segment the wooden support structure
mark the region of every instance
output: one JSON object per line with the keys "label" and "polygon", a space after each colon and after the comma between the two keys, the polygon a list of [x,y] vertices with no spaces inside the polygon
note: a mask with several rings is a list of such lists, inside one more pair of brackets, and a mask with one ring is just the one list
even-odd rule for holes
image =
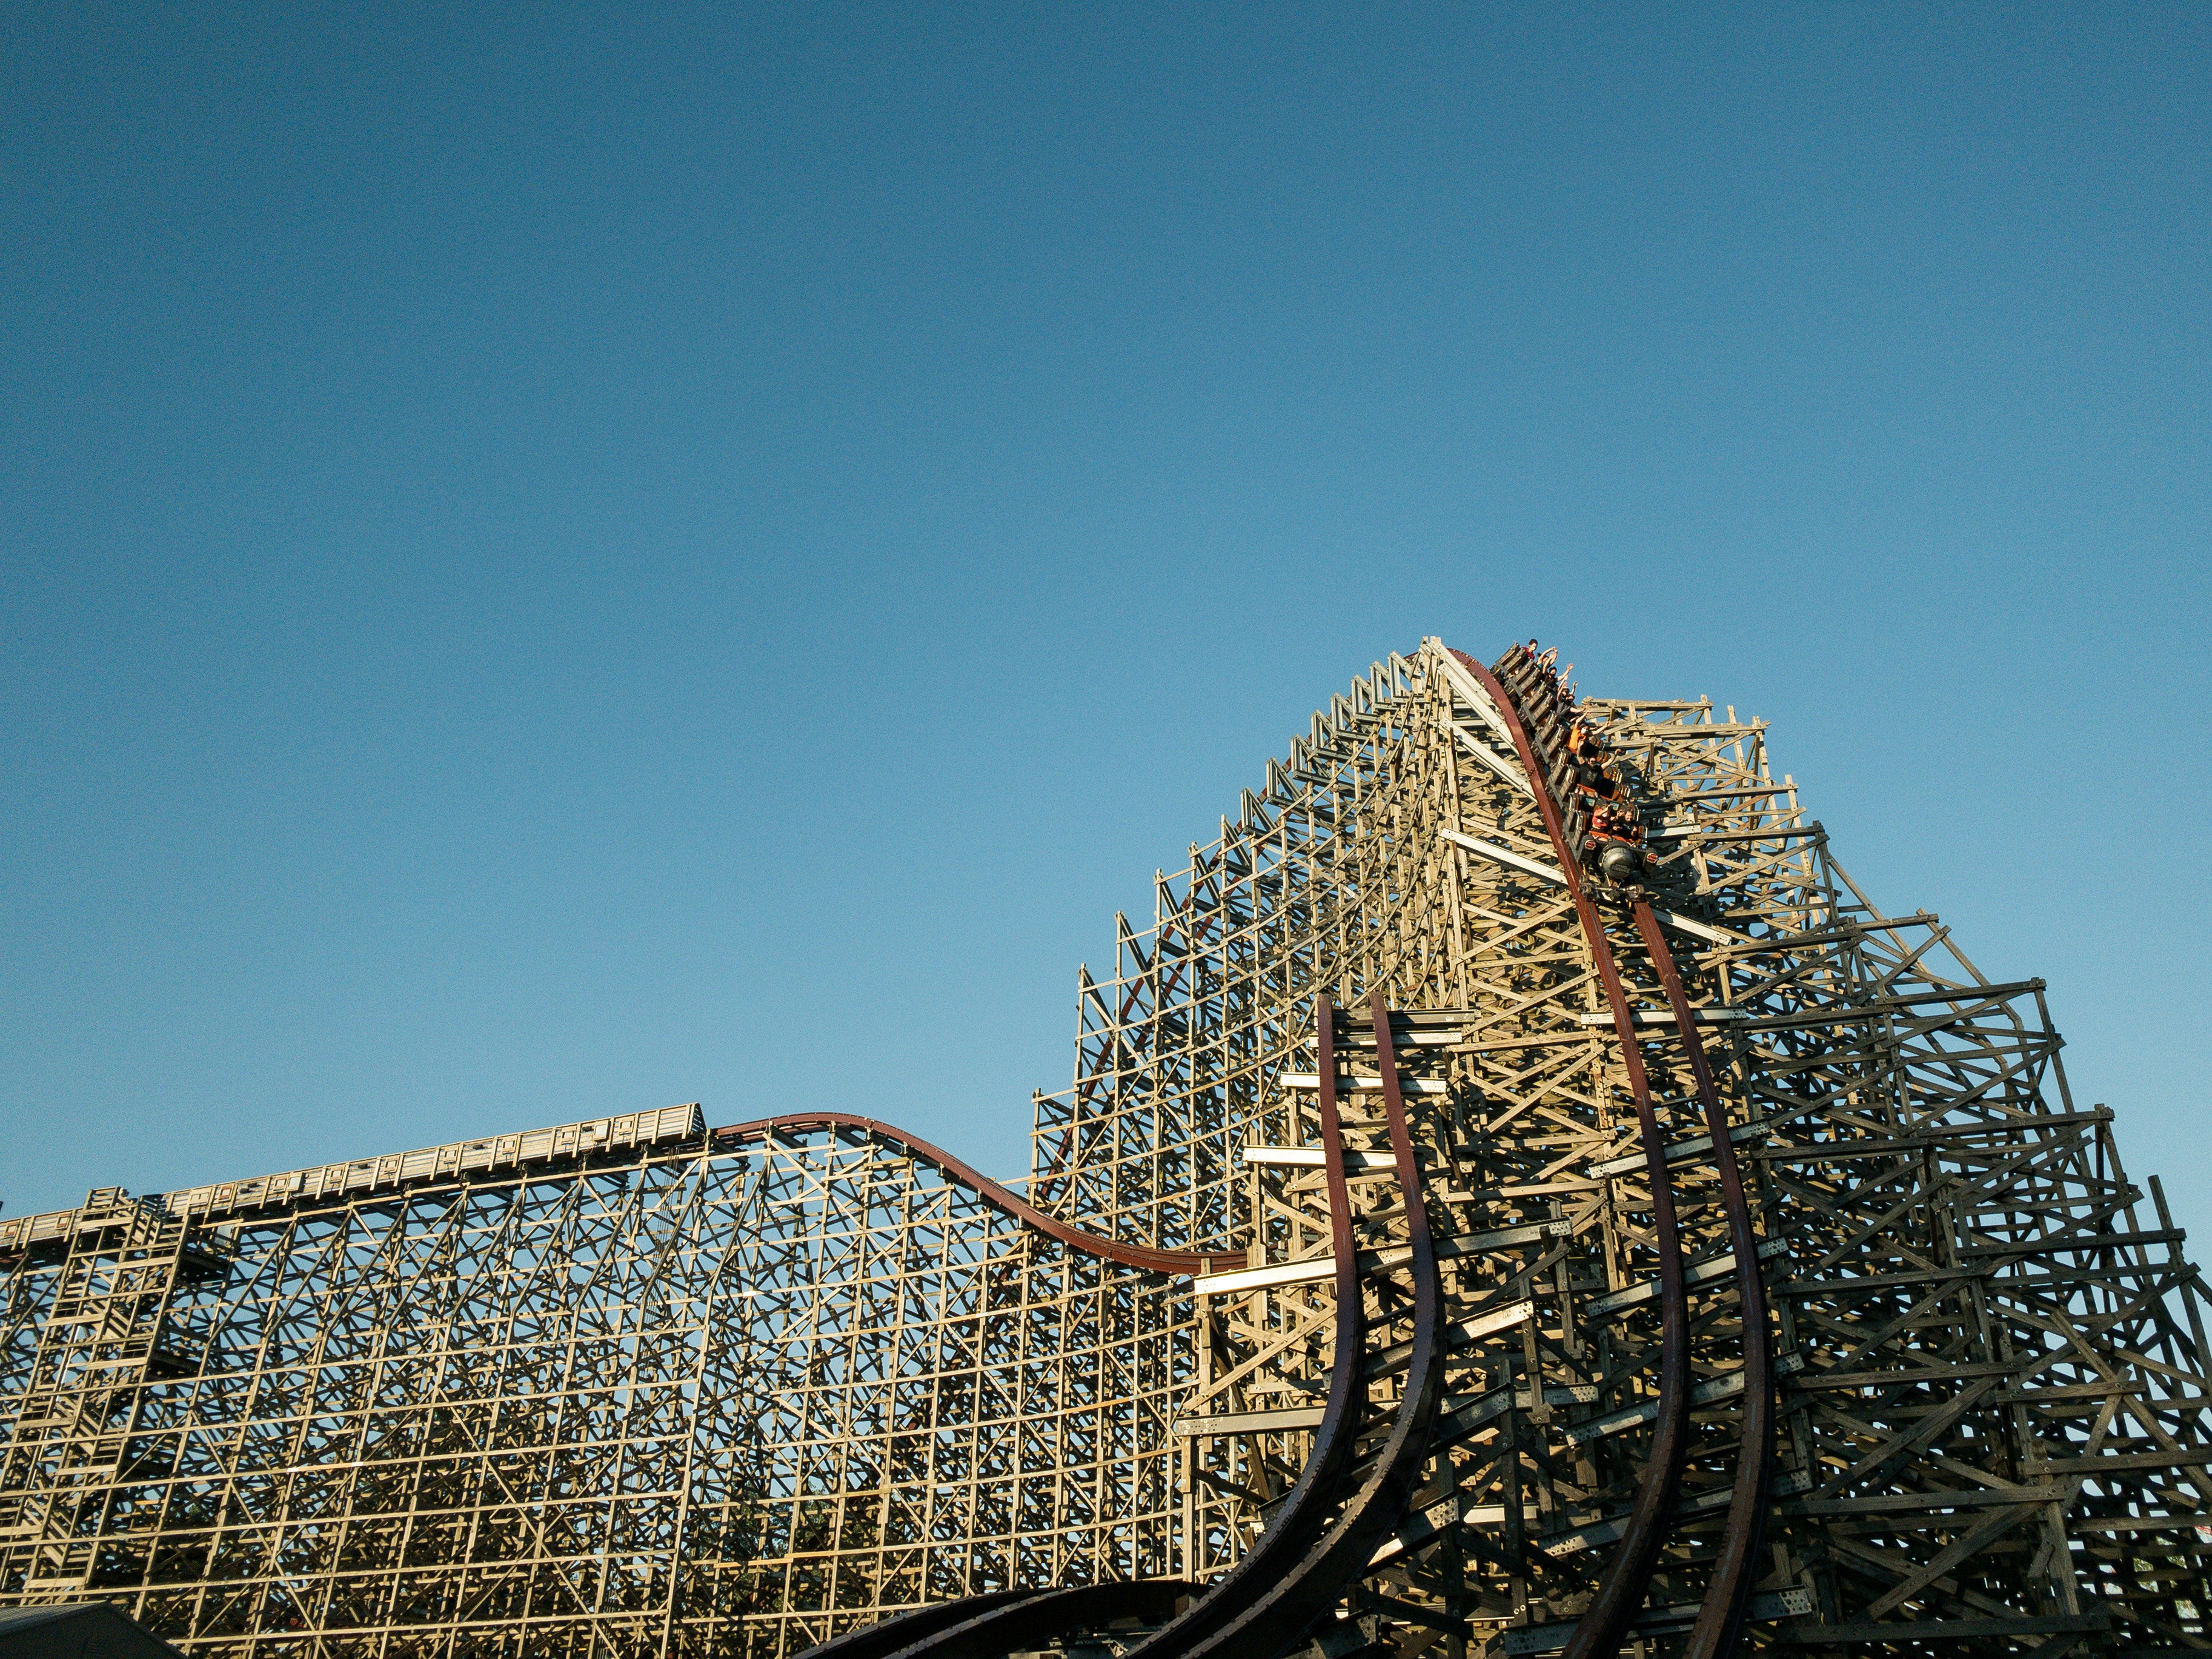
{"label": "wooden support structure", "polygon": [[[1758,1649],[2066,1656],[2212,1650],[2212,1437],[2201,1282],[2157,1187],[2124,1174],[2112,1109],[2075,1101],[2039,981],[1991,984],[1933,915],[1887,915],[1849,879],[1753,721],[1703,701],[1574,698],[1525,647],[1485,665],[1428,640],[1337,696],[1158,892],[1148,924],[1117,918],[1109,965],[1079,973],[1073,1085],[1037,1098],[1029,1176],[1005,1183],[890,1125],[834,1079],[726,1130],[676,1107],[138,1199],[103,1188],[76,1211],[0,1220],[0,1606],[106,1601],[188,1654],[236,1657],[647,1655],[984,1659],[1047,1647],[1072,1659],[1728,1655]],[[1606,875],[1567,738],[1575,723],[1602,740],[1649,856],[1632,885]]]}

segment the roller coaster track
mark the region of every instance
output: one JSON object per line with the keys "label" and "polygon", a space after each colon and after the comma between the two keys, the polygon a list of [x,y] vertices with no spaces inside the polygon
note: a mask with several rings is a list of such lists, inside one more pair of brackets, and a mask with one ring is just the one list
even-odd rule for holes
{"label": "roller coaster track", "polygon": [[[1638,887],[1627,893],[1632,918],[1665,995],[1705,1120],[1729,1233],[1742,1331],[1742,1434],[1723,1541],[1684,1652],[1684,1659],[1727,1659],[1737,1644],[1756,1578],[1774,1465],[1773,1369],[1759,1247],[1727,1121],[1674,956],[1649,900]],[[1492,691],[1506,714],[1607,988],[1638,1098],[1639,1124],[1657,1198],[1665,1188],[1665,1154],[1650,1104],[1637,1038],[1603,926],[1581,879],[1578,838],[1559,808],[1558,792],[1565,778],[1565,720],[1557,696],[1548,694],[1526,648],[1516,645],[1491,672],[1454,653]],[[1567,1659],[1612,1653],[1648,1583],[1680,1470],[1680,1453],[1665,1476],[1670,1490],[1659,1498],[1660,1459],[1656,1449],[1631,1528],[1599,1598],[1619,1584],[1625,1602],[1603,1605],[1606,1624],[1586,1645],[1579,1629]],[[1682,1296],[1679,1244],[1673,1252],[1675,1299]],[[1601,1606],[1594,1602],[1583,1625],[1596,1623]],[[1675,1406],[1678,1422],[1687,1416],[1685,1399]],[[1676,1327],[1669,1322],[1668,1345],[1673,1355]]]}
{"label": "roller coaster track", "polygon": [[[811,1650],[805,1659],[990,1659],[1088,1627],[1156,1616],[1165,1597],[1182,1598],[1181,1613],[1124,1649],[1125,1659],[1200,1659],[1281,1653],[1343,1597],[1370,1563],[1378,1542],[1405,1519],[1427,1449],[1442,1364],[1443,1300],[1384,1000],[1372,1005],[1377,1064],[1396,1175],[1405,1191],[1417,1307],[1408,1374],[1385,1446],[1357,1459],[1365,1326],[1338,1102],[1336,1012],[1326,994],[1316,999],[1316,1050],[1336,1282],[1335,1337],[1328,1401],[1305,1465],[1272,1523],[1231,1571],[1202,1589],[1175,1581],[1139,1580],[1024,1593],[1001,1591],[940,1605],[844,1635]],[[1532,789],[1604,994],[1625,1067],[1651,1188],[1662,1335],[1653,1434],[1624,1535],[1568,1641],[1565,1659],[1612,1659],[1642,1609],[1674,1513],[1687,1447],[1690,1395],[1687,1291],[1668,1160],[1631,1002],[1603,920],[1582,876],[1574,830],[1561,804],[1557,714],[1532,678],[1534,665],[1509,653],[1496,672],[1455,651],[1452,656],[1500,715]],[[1723,1659],[1733,1650],[1749,1596],[1771,1461],[1771,1390],[1755,1243],[1723,1114],[1671,951],[1647,902],[1638,904],[1635,917],[1683,1036],[1718,1155],[1746,1307],[1746,1443],[1764,1453],[1741,1459],[1725,1540],[1692,1633],[1686,1659]],[[759,1121],[717,1133],[731,1141],[817,1127],[854,1128],[901,1146],[969,1185],[1016,1220],[1103,1258],[1156,1272],[1201,1274],[1229,1265],[1191,1253],[1164,1251],[1091,1235],[1043,1212],[937,1148],[877,1121],[831,1112]]]}
{"label": "roller coaster track", "polygon": [[[1407,1376],[1386,1443],[1368,1466],[1365,1478],[1321,1537],[1272,1583],[1266,1569],[1246,1574],[1243,1562],[1182,1620],[1129,1650],[1126,1659],[1204,1659],[1231,1652],[1272,1656],[1283,1650],[1335,1603],[1370,1561],[1377,1545],[1405,1519],[1427,1449],[1436,1410],[1443,1359],[1442,1293],[1421,1182],[1401,1091],[1388,1005],[1379,992],[1370,1002],[1377,1063],[1397,1180],[1403,1194],[1413,1282],[1413,1332]],[[1350,1207],[1331,1190],[1332,1218],[1346,1218],[1336,1244],[1340,1341],[1346,1324],[1340,1310],[1362,1302],[1356,1267],[1346,1273]],[[1328,1000],[1320,998],[1316,1037],[1325,1123],[1334,1117],[1334,1022]],[[1295,1531],[1304,1531],[1320,1504],[1337,1498],[1325,1480],[1312,1481]],[[1332,1405],[1344,1384],[1342,1359],[1332,1385]],[[1290,1554],[1294,1528],[1287,1528],[1279,1559]],[[1331,1445],[1332,1470],[1341,1450]]]}
{"label": "roller coaster track", "polygon": [[1743,1432],[1722,1550],[1685,1652],[1686,1659],[1724,1659],[1736,1646],[1759,1569],[1757,1553],[1764,1534],[1768,1497],[1774,1473],[1774,1383],[1766,1307],[1755,1234],[1727,1120],[1675,963],[1649,902],[1639,898],[1633,906],[1635,920],[1666,992],[1691,1066],[1714,1152],[1735,1258],[1743,1342]]}
{"label": "roller coaster track", "polygon": [[1651,1188],[1662,1321],[1662,1346],[1656,1427],[1626,1532],[1566,1649],[1565,1659],[1611,1659],[1644,1602],[1673,1514],[1686,1454],[1689,1403],[1687,1298],[1665,1140],[1656,1115],[1634,1018],[1603,922],[1583,884],[1548,769],[1540,762],[1520,702],[1492,672],[1462,653],[1450,653],[1484,690],[1505,722],[1543,818],[1606,996],[1629,1082]]}
{"label": "roller coaster track", "polygon": [[976,1595],[957,1600],[927,1604],[871,1625],[860,1626],[809,1650],[814,1659],[886,1659],[902,1650],[1012,1604],[1030,1601],[1052,1593],[1029,1589],[1011,1589]]}
{"label": "roller coaster track", "polygon": [[1333,696],[1152,897],[1077,975],[1073,1079],[1036,1095],[1025,1180],[1000,1181],[875,1115],[890,1100],[831,1063],[781,1114],[716,1129],[696,1103],[502,1131],[141,1196],[96,1187],[77,1207],[0,1218],[0,1607],[106,1599],[196,1659],[318,1650],[646,1652],[737,1659],[1742,1659],[1745,1653],[2161,1659],[2212,1651],[2212,1314],[2159,1182],[2130,1182],[2109,1108],[2075,1099],[2039,979],[1993,984],[1927,910],[1888,914],[1845,873],[1759,721],[1707,699],[1576,698],[1531,642],[1485,666],[1430,636]]}
{"label": "roller coaster track", "polygon": [[949,1152],[890,1123],[862,1115],[829,1111],[781,1115],[718,1128],[712,1133],[717,1145],[727,1146],[817,1129],[852,1130],[902,1150],[945,1175],[1018,1223],[1095,1257],[1133,1267],[1173,1276],[1187,1276],[1242,1265],[1242,1255],[1212,1256],[1200,1253],[1167,1250],[1132,1243],[1084,1230],[1042,1210]]}
{"label": "roller coaster track", "polygon": [[[1001,1591],[929,1608],[840,1637],[811,1650],[805,1659],[991,1659],[1079,1629],[1156,1614],[1165,1601],[1188,1597],[1181,1612],[1125,1650],[1126,1659],[1206,1659],[1225,1654],[1279,1654],[1336,1604],[1409,1512],[1436,1416],[1443,1352],[1443,1297],[1417,1157],[1401,1090],[1389,1006],[1379,993],[1370,1006],[1394,1177],[1403,1197],[1413,1318],[1405,1379],[1382,1444],[1360,1454],[1368,1429],[1367,1382],[1383,1369],[1365,1354],[1365,1303],[1339,1102],[1336,1011],[1326,993],[1316,998],[1318,1117],[1326,1175],[1336,1302],[1329,1392],[1310,1455],[1272,1523],[1231,1571],[1202,1589],[1176,1581],[1139,1580],[1027,1594]],[[779,1120],[727,1133],[761,1133]]]}

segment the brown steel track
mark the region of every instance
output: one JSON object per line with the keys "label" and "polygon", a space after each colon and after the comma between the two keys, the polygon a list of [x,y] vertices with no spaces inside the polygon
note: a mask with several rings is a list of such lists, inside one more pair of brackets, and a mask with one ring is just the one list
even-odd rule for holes
{"label": "brown steel track", "polygon": [[1744,1380],[1742,1435],[1721,1550],[1685,1650],[1684,1659],[1727,1659],[1737,1645],[1754,1584],[1760,1575],[1758,1552],[1763,1538],[1776,1457],[1772,1364],[1766,1307],[1755,1235],[1727,1119],[1676,964],[1649,902],[1639,900],[1633,906],[1635,921],[1668,1000],[1703,1108],[1735,1254],[1742,1334]]}
{"label": "brown steel track", "polygon": [[[1674,1018],[1677,1036],[1689,1063],[1705,1121],[1729,1224],[1742,1327],[1744,1391],[1742,1431],[1722,1545],[1684,1651],[1684,1659],[1729,1659],[1737,1644],[1759,1568],[1756,1554],[1764,1535],[1775,1457],[1772,1357],[1756,1237],[1726,1116],[1674,953],[1648,901],[1636,896],[1629,908]],[[1563,835],[1557,842],[1570,878],[1579,884],[1577,852]],[[1526,650],[1517,645],[1500,663],[1519,667]],[[1539,786],[1549,793],[1548,777]]]}
{"label": "brown steel track", "polygon": [[[1008,1601],[1004,1592],[968,1598],[926,1610],[969,1615],[891,1651],[887,1659],[1003,1659],[1003,1656],[1042,1646],[1066,1632],[1132,1618],[1146,1620],[1169,1618],[1179,1600],[1200,1594],[1199,1587],[1180,1580],[1147,1579],[1091,1584],[1021,1594]],[[801,1659],[837,1651],[833,1642],[809,1650]]]}
{"label": "brown steel track", "polygon": [[1126,1655],[1125,1659],[1192,1652],[1276,1585],[1327,1525],[1331,1503],[1363,1424],[1364,1316],[1338,1100],[1334,1008],[1324,993],[1316,999],[1318,1098],[1334,1263],[1335,1316],[1329,1392],[1310,1455],[1271,1525],[1237,1563],[1177,1619]]}
{"label": "brown steel track", "polygon": [[895,1126],[862,1115],[828,1111],[781,1115],[713,1130],[711,1138],[717,1145],[763,1139],[779,1132],[823,1128],[851,1128],[896,1146],[970,1188],[983,1200],[1023,1224],[1094,1256],[1130,1267],[1176,1276],[1231,1270],[1245,1265],[1242,1252],[1218,1255],[1161,1249],[1117,1240],[1077,1227],[1037,1207],[1004,1185],[981,1174],[958,1158]]}
{"label": "brown steel track", "polygon": [[[1189,1595],[1182,1611],[1127,1652],[1126,1659],[1189,1659],[1235,1653],[1242,1659],[1273,1659],[1337,1603],[1383,1539],[1403,1522],[1426,1453],[1442,1374],[1442,1291],[1384,999],[1378,994],[1370,1003],[1394,1168],[1405,1199],[1414,1290],[1413,1333],[1406,1381],[1385,1445],[1355,1465],[1353,1455],[1364,1425],[1365,1318],[1338,1099],[1335,1009],[1326,994],[1316,998],[1318,1103],[1329,1203],[1336,1302],[1330,1389],[1310,1457],[1270,1527],[1229,1572],[1201,1590],[1177,1581],[1147,1580],[1029,1593],[1000,1592],[921,1610],[817,1645],[800,1659],[990,1659],[1117,1618],[1157,1616],[1165,1602]],[[781,1118],[739,1127],[754,1133],[792,1123]],[[1363,1478],[1348,1498],[1343,1486],[1356,1467]]]}
{"label": "brown steel track", "polygon": [[[1330,1610],[1367,1567],[1377,1546],[1404,1522],[1428,1451],[1441,1381],[1443,1343],[1441,1285],[1418,1164],[1401,1090],[1387,1001],[1379,991],[1370,1001],[1390,1144],[1406,1210],[1414,1293],[1413,1329],[1407,1375],[1386,1443],[1364,1468],[1364,1479],[1308,1548],[1274,1573],[1245,1571],[1261,1545],[1183,1616],[1126,1654],[1128,1659],[1275,1659]],[[1355,1271],[1348,1275],[1349,1200],[1340,1185],[1332,1185],[1332,1221],[1336,1240],[1340,1334],[1343,1307],[1362,1301]],[[1333,1101],[1334,1031],[1329,1004],[1321,998],[1317,1024],[1325,1048],[1320,1079]],[[1326,1519],[1341,1494],[1302,1479],[1316,1518]],[[1333,1402],[1348,1370],[1362,1368],[1356,1350],[1348,1368],[1341,1358],[1331,1385]]]}
{"label": "brown steel track", "polygon": [[1626,1533],[1565,1649],[1563,1659],[1613,1659],[1643,1603],[1671,1522],[1686,1449],[1688,1410],[1688,1332],[1686,1291],[1665,1144],[1656,1120],[1633,1017],[1604,926],[1582,880],[1560,809],[1516,701],[1492,671],[1455,650],[1451,654],[1488,692],[1509,729],[1562,871],[1611,1012],[1631,1089],[1652,1193],[1655,1242],[1658,1249],[1662,1343],[1656,1421],[1647,1461]]}
{"label": "brown steel track", "polygon": [[[1195,1600],[1145,1644],[1148,1649],[1165,1637],[1194,1643],[1219,1628],[1224,1613],[1265,1594],[1327,1524],[1330,1498],[1361,1429],[1364,1317],[1338,1100],[1334,1008],[1326,994],[1316,998],[1318,1100],[1335,1273],[1336,1304],[1330,1389],[1311,1455],[1272,1524],[1231,1572],[1203,1590],[1178,1581],[1139,1580],[1056,1590],[999,1591],[927,1607],[842,1635],[807,1650],[799,1659],[957,1659],[1012,1651],[1064,1631],[1154,1611],[1161,1605],[1163,1587]],[[1178,1264],[1161,1270],[1183,1273],[1246,1265],[1242,1255],[1210,1258],[1146,1250],[1071,1230],[931,1146],[869,1120],[837,1114],[817,1114],[738,1126],[717,1133],[738,1139],[790,1127],[859,1127],[889,1138],[963,1178],[1009,1213],[1096,1253],[1143,1267],[1172,1256]]]}
{"label": "brown steel track", "polygon": [[869,1626],[857,1627],[805,1650],[804,1659],[886,1659],[908,1647],[998,1608],[1047,1593],[1030,1589],[1018,1589],[982,1593],[950,1601],[927,1604]]}

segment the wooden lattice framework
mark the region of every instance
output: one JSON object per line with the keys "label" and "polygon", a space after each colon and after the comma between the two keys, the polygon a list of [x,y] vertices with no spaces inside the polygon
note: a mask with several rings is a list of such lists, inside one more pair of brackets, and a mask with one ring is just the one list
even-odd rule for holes
{"label": "wooden lattice framework", "polygon": [[[102,1596],[196,1654],[787,1654],[890,1610],[1012,1586],[1219,1575],[1244,1553],[1305,1462],[1328,1376],[1331,1233],[1316,1144],[1315,997],[1399,1009],[1411,1112],[1455,1338],[1422,1492],[1321,1649],[1540,1654],[1561,1647],[1622,1540],[1658,1408],[1660,1255],[1622,1047],[1529,780],[1495,699],[1436,641],[1353,683],[1159,891],[1150,927],[1118,918],[1111,971],[1082,975],[1074,1086],[1038,1099],[1028,1202],[895,1130],[830,1111],[711,1131],[690,1107],[141,1200],[102,1189],[76,1211],[0,1224],[0,1604]],[[1748,1644],[1988,1653],[2203,1650],[2212,1522],[2203,1289],[2159,1193],[2127,1182],[2106,1109],[2074,1101],[2039,983],[1990,984],[1931,915],[1886,915],[1850,882],[1768,757],[1766,728],[1706,703],[1593,700],[1662,858],[1650,884],[1723,1097],[1754,1214],[1779,1384],[1776,1461]],[[1622,912],[1607,913],[1603,941],[1638,1021],[1690,1280],[1691,1449],[1634,1641],[1676,1647],[1722,1544],[1745,1401],[1734,1256],[1660,962]],[[1372,1179],[1350,1201],[1377,1262],[1403,1218]],[[1377,1145],[1349,1103],[1351,1144]]]}

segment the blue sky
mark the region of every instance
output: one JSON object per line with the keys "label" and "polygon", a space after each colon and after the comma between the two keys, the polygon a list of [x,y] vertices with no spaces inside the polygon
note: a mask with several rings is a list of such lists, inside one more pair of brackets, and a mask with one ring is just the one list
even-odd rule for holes
{"label": "blue sky", "polygon": [[1068,1080],[1076,963],[1109,959],[1112,927],[1354,672],[1431,633],[1486,656],[1530,633],[1559,641],[1593,690],[1712,697],[1761,716],[1850,872],[1890,908],[1938,910],[1992,978],[2047,977],[2079,1099],[2112,1102],[2131,1173],[2165,1172],[2184,1221],[2212,1225],[2205,1131],[2212,797],[2202,731],[2212,503],[2212,14],[2201,8],[111,8],[19,9],[0,54],[0,1147],[8,1213],[70,1205],[94,1183],[152,1190],[697,1098],[718,1122],[817,1104],[886,1116],[1005,1174],[1025,1168],[1030,1089]]}

